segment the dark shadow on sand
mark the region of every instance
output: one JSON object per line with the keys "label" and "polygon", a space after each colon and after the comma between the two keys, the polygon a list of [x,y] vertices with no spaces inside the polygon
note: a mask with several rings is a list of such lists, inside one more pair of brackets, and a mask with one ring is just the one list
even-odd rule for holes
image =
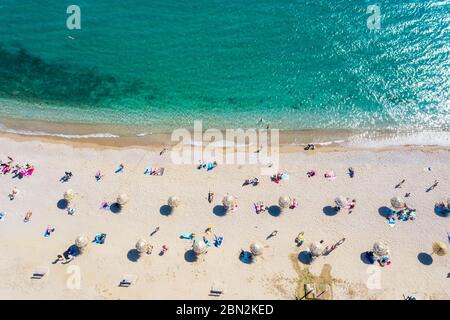
{"label": "dark shadow on sand", "polygon": [[431,255],[427,253],[423,252],[422,252],[417,255],[418,259],[422,264],[427,265],[431,265],[433,263],[433,259]]}
{"label": "dark shadow on sand", "polygon": [[186,251],[184,255],[184,259],[188,262],[192,263],[197,261],[197,256],[193,250],[192,249],[187,251]]}
{"label": "dark shadow on sand", "polygon": [[312,257],[310,252],[305,250],[299,253],[298,258],[301,263],[309,265],[312,261]]}
{"label": "dark shadow on sand", "polygon": [[167,216],[171,215],[172,211],[170,206],[168,205],[162,205],[159,210],[161,215],[166,216]]}
{"label": "dark shadow on sand", "polygon": [[281,210],[279,206],[273,205],[268,208],[268,212],[271,216],[276,217],[280,216],[281,214]]}
{"label": "dark shadow on sand", "polygon": [[127,256],[128,259],[133,262],[137,262],[139,260],[140,256],[139,252],[135,249],[132,249],[128,251]]}
{"label": "dark shadow on sand", "polygon": [[378,211],[379,215],[385,218],[388,218],[394,214],[391,213],[393,213],[391,209],[385,206],[383,206],[378,209]]}
{"label": "dark shadow on sand", "polygon": [[434,209],[435,214],[440,217],[444,217],[444,218],[449,216],[449,212],[448,210],[436,207]]}
{"label": "dark shadow on sand", "polygon": [[247,264],[251,264],[253,262],[252,255],[249,251],[244,251],[244,254],[240,254],[239,259],[242,263]]}
{"label": "dark shadow on sand", "polygon": [[323,213],[327,216],[334,216],[340,211],[335,210],[335,208],[331,206],[325,206],[323,209]]}
{"label": "dark shadow on sand", "polygon": [[367,255],[367,251],[363,252],[362,252],[360,256],[361,261],[365,264],[369,264],[370,265],[374,264],[374,262],[370,261]]}
{"label": "dark shadow on sand", "polygon": [[114,203],[109,206],[111,207],[109,207],[111,212],[115,214],[119,214],[122,210],[121,204],[120,206],[118,203]]}
{"label": "dark shadow on sand", "polygon": [[225,216],[226,214],[226,210],[224,206],[220,205],[216,205],[213,209],[213,213],[217,216]]}
{"label": "dark shadow on sand", "polygon": [[68,208],[68,202],[64,199],[60,199],[57,203],[57,207],[62,210],[64,210]]}

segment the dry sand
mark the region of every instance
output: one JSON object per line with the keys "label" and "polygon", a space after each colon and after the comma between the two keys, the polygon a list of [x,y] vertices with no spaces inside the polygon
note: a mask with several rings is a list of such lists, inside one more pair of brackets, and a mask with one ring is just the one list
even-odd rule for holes
{"label": "dry sand", "polygon": [[[332,299],[402,299],[402,295],[414,295],[419,299],[450,299],[450,257],[433,255],[433,264],[425,265],[417,259],[420,252],[430,253],[432,243],[437,240],[447,241],[447,233],[450,229],[450,219],[434,214],[434,204],[447,198],[450,191],[450,151],[443,149],[423,149],[403,147],[389,150],[343,150],[306,152],[298,150],[280,155],[281,169],[289,171],[290,179],[277,185],[266,176],[260,176],[258,165],[220,165],[212,171],[197,170],[195,165],[176,165],[171,162],[170,151],[159,157],[159,151],[141,148],[95,148],[91,146],[76,146],[23,139],[18,140],[3,136],[0,140],[0,160],[10,156],[20,163],[32,163],[36,168],[34,175],[20,180],[0,175],[0,211],[7,212],[6,220],[0,221],[1,257],[0,271],[3,277],[0,287],[0,299],[207,299],[212,281],[223,281],[225,285],[224,299],[295,299],[300,276],[322,277],[322,282],[332,283]],[[191,247],[191,241],[179,239],[180,234],[193,232],[200,235],[211,223],[216,234],[225,237],[221,248],[211,247],[206,255],[197,262],[186,261],[186,253]],[[393,195],[412,194],[407,203],[418,210],[416,221],[398,222],[392,229],[379,211]],[[79,234],[85,234],[92,240],[96,233],[107,233],[104,245],[90,244],[86,252],[67,265],[51,264],[53,260],[71,245]],[[392,264],[384,269],[371,266],[361,261],[361,253],[370,249],[376,240],[384,240],[390,245]],[[255,214],[252,206],[255,201],[263,200],[270,205],[276,205],[279,196],[285,194],[299,200],[299,208],[275,217],[269,213]],[[324,240],[328,246],[345,237],[345,242],[329,255],[318,258],[312,265],[304,265],[299,258],[312,241]],[[344,211],[332,216],[324,214],[324,207],[333,206],[333,199],[340,194],[357,200],[356,209],[350,214]],[[241,248],[248,249],[251,241],[260,240],[266,247],[262,258],[251,264],[242,263],[238,257]],[[98,209],[102,200],[112,201],[121,193],[127,193],[132,198],[121,214]],[[238,196],[239,207],[237,213],[221,216],[214,214],[226,192]],[[72,217],[56,206],[67,188],[77,191],[76,212]],[[154,247],[153,254],[144,256],[135,263],[129,253],[139,238],[146,238]],[[181,207],[169,217],[161,213],[161,208],[174,193],[182,199]],[[166,167],[163,177],[143,176],[144,168],[149,165]],[[128,288],[117,287],[123,273],[138,275],[136,284]],[[50,274],[42,280],[30,280],[33,269],[39,266],[49,266]],[[255,176],[261,179],[258,187],[242,187],[243,180]],[[69,288],[78,267],[81,273],[80,289]],[[305,232],[305,244],[298,249],[293,240],[301,230]],[[323,173],[332,168],[338,176],[334,182],[323,179]],[[68,169],[75,175],[67,184],[58,180]],[[22,192],[11,202],[7,196],[15,185]],[[56,226],[56,231],[47,239],[43,235],[47,225]],[[211,205],[205,200],[209,189],[217,195]],[[345,174],[349,165],[355,169],[356,175],[352,180]],[[97,183],[94,176],[98,169],[105,173],[104,179]],[[126,164],[125,173],[113,173],[120,162]],[[34,211],[31,221],[24,224],[23,219],[28,210]],[[169,251],[163,256],[157,255],[162,245],[168,245]],[[436,179],[440,182],[432,192],[424,192]],[[307,179],[306,172],[314,168],[319,174]],[[393,189],[402,178],[407,180],[401,189]],[[266,241],[266,237],[274,230],[278,230],[278,235]],[[149,235],[158,225],[160,229],[153,237]]]}

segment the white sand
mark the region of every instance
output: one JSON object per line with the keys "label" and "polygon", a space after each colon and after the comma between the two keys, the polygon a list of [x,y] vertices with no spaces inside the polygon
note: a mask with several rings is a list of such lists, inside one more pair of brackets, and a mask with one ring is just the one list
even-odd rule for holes
{"label": "white sand", "polygon": [[[6,220],[0,221],[1,257],[0,272],[3,276],[0,288],[0,299],[208,299],[209,288],[214,280],[223,281],[226,287],[225,299],[293,299],[298,277],[288,256],[305,250],[312,241],[324,240],[328,246],[344,237],[346,241],[328,256],[318,258],[310,267],[311,272],[318,275],[325,263],[332,266],[332,277],[338,280],[333,287],[334,299],[370,298],[375,299],[401,299],[403,294],[416,296],[420,299],[450,299],[450,258],[433,255],[433,264],[425,265],[418,261],[418,253],[430,253],[433,241],[440,240],[447,242],[450,220],[434,214],[434,203],[450,197],[450,150],[435,150],[427,152],[405,148],[366,151],[362,150],[306,153],[302,151],[283,154],[281,158],[282,168],[290,172],[290,180],[277,185],[265,176],[260,176],[258,166],[220,166],[208,173],[191,165],[171,165],[169,153],[160,157],[158,152],[141,149],[104,150],[31,141],[19,142],[5,137],[0,139],[0,159],[5,160],[9,154],[19,163],[33,163],[36,168],[35,175],[20,180],[0,175],[0,210],[8,213]],[[179,234],[193,232],[201,234],[212,223],[215,233],[224,237],[222,248],[210,248],[203,261],[189,262],[185,260],[185,252],[190,249],[191,241],[179,239]],[[394,195],[401,195],[411,192],[408,204],[418,209],[416,221],[398,222],[392,229],[378,211],[380,207],[389,205],[389,199]],[[73,243],[77,235],[85,234],[92,240],[95,233],[107,233],[106,244],[90,245],[88,251],[67,265],[50,263]],[[392,266],[373,270],[359,258],[361,253],[371,248],[374,241],[384,239],[391,247]],[[267,212],[259,215],[254,213],[252,202],[263,200],[274,206],[282,193],[299,199],[300,207],[275,218]],[[333,204],[333,199],[340,194],[357,199],[357,206],[352,214],[341,212],[333,216],[324,215],[323,208]],[[268,246],[262,259],[253,264],[243,264],[238,257],[241,248],[247,249],[253,240],[259,240]],[[214,215],[213,210],[227,191],[238,196],[239,208],[237,213],[224,216]],[[123,191],[132,199],[120,215],[98,209],[103,200],[112,201]],[[144,238],[154,245],[154,252],[134,263],[126,257],[139,238]],[[56,206],[68,187],[78,192],[75,215],[71,216]],[[160,208],[173,193],[182,199],[182,206],[171,216],[161,215]],[[75,266],[81,269],[81,289],[69,289],[66,284],[71,275],[66,270]],[[164,177],[149,177],[142,174],[147,165],[158,165],[167,168]],[[36,266],[48,266],[51,272],[44,281],[30,280],[31,273]],[[125,272],[139,276],[136,284],[128,288],[118,288],[118,281]],[[380,272],[381,288],[368,290],[366,284],[372,272]],[[241,187],[244,179],[259,176],[261,182],[257,187]],[[293,240],[301,230],[305,232],[305,244],[298,249]],[[323,171],[332,169],[338,174],[335,182],[323,179]],[[67,169],[75,175],[67,184],[58,181]],[[7,196],[15,185],[22,192],[11,202]],[[206,201],[207,190],[213,190],[217,197],[212,205]],[[57,229],[49,238],[42,237],[48,224]],[[95,182],[94,175],[100,168],[107,176],[100,182]],[[346,175],[346,168],[352,165],[357,174],[353,180]],[[113,174],[119,163],[126,164],[125,174]],[[28,210],[34,211],[31,221],[24,224],[23,219]],[[164,243],[171,249],[163,256],[157,254]],[[318,176],[308,179],[305,172],[316,168]],[[424,192],[437,178],[439,185],[431,192]],[[394,185],[406,178],[403,188],[395,190]],[[264,240],[275,229],[279,231],[275,238]],[[161,230],[152,237],[148,236],[158,225]],[[433,167],[430,173],[423,170],[428,166]]]}

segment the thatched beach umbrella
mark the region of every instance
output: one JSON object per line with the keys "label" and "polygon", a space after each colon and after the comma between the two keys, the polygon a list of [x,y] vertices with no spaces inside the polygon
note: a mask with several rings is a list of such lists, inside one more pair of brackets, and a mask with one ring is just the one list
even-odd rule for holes
{"label": "thatched beach umbrella", "polygon": [[253,242],[250,246],[250,251],[254,256],[258,256],[262,255],[263,251],[263,245],[259,242]]}
{"label": "thatched beach umbrella", "polygon": [[143,239],[139,239],[136,244],[135,247],[137,251],[141,254],[146,253],[148,248],[148,243],[147,241]]}
{"label": "thatched beach umbrella", "polygon": [[289,196],[283,195],[285,196],[280,196],[278,201],[279,207],[282,213],[285,209],[288,209],[291,203],[291,198]]}
{"label": "thatched beach umbrella", "polygon": [[168,200],[168,204],[170,207],[172,212],[173,211],[181,204],[181,201],[179,197],[175,196],[170,196]]}
{"label": "thatched beach umbrella", "polygon": [[226,212],[228,212],[232,209],[236,202],[236,201],[235,197],[229,194],[226,194],[223,198],[222,203],[224,207]]}
{"label": "thatched beach umbrella", "polygon": [[375,255],[380,256],[384,256],[389,255],[390,252],[389,249],[388,245],[384,242],[379,241],[374,243],[373,248],[372,250]]}
{"label": "thatched beach umbrella", "polygon": [[79,235],[75,240],[75,244],[78,249],[82,252],[87,246],[89,242],[89,239],[84,235]]}
{"label": "thatched beach umbrella", "polygon": [[313,244],[312,242],[309,248],[312,256],[315,257],[321,256],[323,253],[323,249],[324,251],[322,244],[318,242],[314,242]]}
{"label": "thatched beach umbrella", "polygon": [[192,248],[195,254],[198,255],[203,254],[207,252],[207,246],[204,240],[200,238],[196,238],[193,240],[193,244]]}
{"label": "thatched beach umbrella", "polygon": [[400,209],[405,207],[405,202],[403,198],[396,196],[390,199],[392,207],[396,209]]}
{"label": "thatched beach umbrella", "polygon": [[342,209],[346,207],[348,204],[348,198],[347,198],[343,196],[337,196],[339,197],[335,198],[335,202],[336,206]]}
{"label": "thatched beach umbrella", "polygon": [[123,206],[127,204],[129,200],[129,198],[127,194],[120,194],[117,198],[117,204],[120,204],[118,205]]}
{"label": "thatched beach umbrella", "polygon": [[433,253],[435,253],[439,256],[443,256],[447,254],[448,252],[448,248],[447,244],[442,241],[437,241],[433,243],[432,247]]}
{"label": "thatched beach umbrella", "polygon": [[63,196],[65,201],[69,204],[73,201],[75,197],[75,192],[71,189],[69,189],[65,191]]}

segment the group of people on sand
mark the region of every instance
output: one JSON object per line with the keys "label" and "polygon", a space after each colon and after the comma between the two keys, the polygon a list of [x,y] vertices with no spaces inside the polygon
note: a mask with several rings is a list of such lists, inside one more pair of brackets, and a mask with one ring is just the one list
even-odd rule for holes
{"label": "group of people on sand", "polygon": [[0,160],[0,174],[7,175],[5,174],[11,173],[13,176],[13,178],[17,177],[21,178],[25,176],[31,176],[34,172],[35,169],[33,165],[28,163],[24,165],[16,164],[14,163],[14,159],[9,156],[8,155],[7,159],[9,160],[5,161]]}
{"label": "group of people on sand", "polygon": [[253,186],[257,186],[259,183],[259,179],[255,177],[251,179],[246,179],[243,184],[243,186],[251,185]]}

